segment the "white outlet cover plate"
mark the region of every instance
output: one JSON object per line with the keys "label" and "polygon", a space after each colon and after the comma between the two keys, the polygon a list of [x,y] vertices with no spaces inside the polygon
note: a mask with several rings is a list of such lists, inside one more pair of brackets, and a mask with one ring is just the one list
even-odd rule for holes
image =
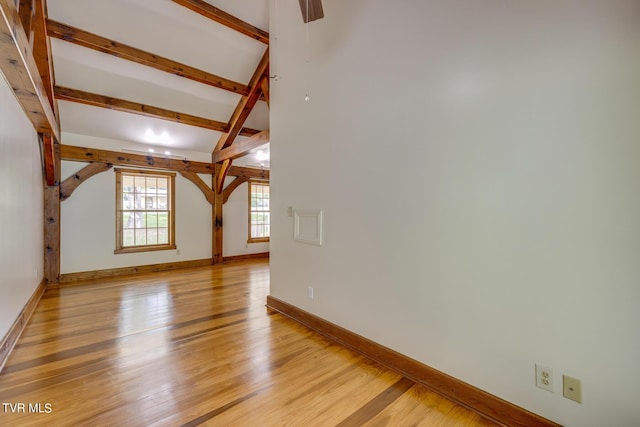
{"label": "white outlet cover plate", "polygon": [[548,391],[553,393],[553,371],[551,368],[537,364],[535,365],[536,379],[536,386],[540,388]]}

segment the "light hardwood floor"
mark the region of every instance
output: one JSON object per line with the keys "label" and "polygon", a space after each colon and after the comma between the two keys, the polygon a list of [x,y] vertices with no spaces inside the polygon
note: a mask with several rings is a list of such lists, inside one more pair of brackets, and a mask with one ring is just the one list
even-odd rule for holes
{"label": "light hardwood floor", "polygon": [[267,259],[93,281],[47,290],[0,376],[0,425],[97,426],[409,426],[494,426],[491,422],[364,358],[329,341],[282,315],[268,311],[264,306],[269,284],[269,268]]}

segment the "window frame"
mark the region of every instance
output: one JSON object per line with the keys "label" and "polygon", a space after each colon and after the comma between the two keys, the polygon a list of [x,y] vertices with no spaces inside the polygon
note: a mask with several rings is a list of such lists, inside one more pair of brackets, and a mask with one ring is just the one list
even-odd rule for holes
{"label": "window frame", "polygon": [[251,219],[253,210],[251,202],[252,200],[252,186],[256,185],[267,186],[269,189],[269,197],[270,195],[270,182],[266,180],[250,179],[248,182],[248,236],[247,243],[257,243],[270,242],[270,214],[271,212],[269,204],[269,237],[252,237],[252,224]]}
{"label": "window frame", "polygon": [[[116,246],[113,254],[133,253],[176,249],[175,240],[175,179],[176,173],[171,172],[130,169],[114,168],[116,178]],[[124,229],[122,221],[124,209],[123,208],[123,188],[122,190],[123,175],[138,176],[168,178],[167,192],[168,231],[169,239],[168,243],[147,245],[127,246],[123,246]],[[143,212],[149,212],[146,208]]]}

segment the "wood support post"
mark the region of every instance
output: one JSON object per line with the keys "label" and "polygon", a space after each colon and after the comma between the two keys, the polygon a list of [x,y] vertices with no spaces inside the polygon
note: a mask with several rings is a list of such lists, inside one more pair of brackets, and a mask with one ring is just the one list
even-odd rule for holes
{"label": "wood support post", "polygon": [[213,264],[218,264],[223,262],[223,190],[218,191],[216,188],[216,182],[218,181],[219,175],[223,173],[221,164],[216,164],[214,168],[214,173],[212,177],[212,186],[214,189],[214,202],[212,206],[212,229],[213,233],[212,240],[212,260]]}
{"label": "wood support post", "polygon": [[44,275],[45,285],[54,284],[59,282],[60,272],[60,207],[61,203],[60,194],[60,145],[57,143],[53,143],[53,149],[55,178],[52,185],[45,185],[44,190]]}

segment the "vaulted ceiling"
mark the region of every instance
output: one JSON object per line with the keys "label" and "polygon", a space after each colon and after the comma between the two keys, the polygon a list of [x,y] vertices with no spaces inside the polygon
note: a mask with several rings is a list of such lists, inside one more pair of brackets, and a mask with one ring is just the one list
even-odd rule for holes
{"label": "vaulted ceiling", "polygon": [[[228,145],[228,139],[238,132],[236,143],[243,144],[251,135],[269,128],[269,111],[265,96],[267,79],[261,79],[268,71],[269,1],[265,0],[120,0],[97,1],[76,0],[48,0],[48,32],[51,42],[62,142],[120,151],[151,149],[191,158],[198,153],[210,156],[217,145]],[[233,163],[269,167],[268,160],[254,156],[258,149],[268,153],[268,145],[252,149],[252,154],[238,159]],[[252,93],[252,85],[261,89]]]}

